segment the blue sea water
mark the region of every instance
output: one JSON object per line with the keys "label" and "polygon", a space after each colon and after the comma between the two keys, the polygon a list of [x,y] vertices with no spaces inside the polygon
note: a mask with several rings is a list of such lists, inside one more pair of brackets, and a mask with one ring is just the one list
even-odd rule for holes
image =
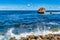
{"label": "blue sea water", "polygon": [[[46,14],[42,14],[44,15],[37,13],[37,11],[0,11],[0,34],[2,34],[6,33],[9,29],[14,27],[16,29],[12,32],[18,34],[20,31],[20,33],[24,32],[28,32],[33,31],[36,27],[37,29],[37,26],[38,22],[40,27],[41,25],[44,30],[43,26],[46,26],[48,30],[48,26],[49,27],[53,28],[56,27],[60,28],[60,14],[49,14],[49,12],[46,12]],[[57,13],[57,12],[56,11],[56,13]],[[47,13],[48,13],[48,14],[47,15]],[[19,30],[19,31],[18,32],[18,30]]]}

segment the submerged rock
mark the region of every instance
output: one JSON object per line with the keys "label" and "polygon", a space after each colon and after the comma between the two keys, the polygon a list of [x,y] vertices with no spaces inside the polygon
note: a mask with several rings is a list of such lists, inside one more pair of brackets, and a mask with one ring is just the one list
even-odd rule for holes
{"label": "submerged rock", "polygon": [[10,38],[10,40],[16,40],[14,36],[13,38]]}

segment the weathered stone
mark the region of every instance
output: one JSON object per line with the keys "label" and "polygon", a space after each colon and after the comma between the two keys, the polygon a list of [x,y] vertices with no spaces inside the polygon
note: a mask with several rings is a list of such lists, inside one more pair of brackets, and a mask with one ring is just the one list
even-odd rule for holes
{"label": "weathered stone", "polygon": [[16,40],[14,36],[13,38],[10,38],[10,40]]}
{"label": "weathered stone", "polygon": [[[38,36],[32,35],[25,37],[27,38],[23,37],[19,40],[60,40],[60,35],[58,34],[48,34],[43,36],[41,35]],[[10,40],[17,40],[15,38],[11,38]]]}
{"label": "weathered stone", "polygon": [[23,37],[19,40],[27,40],[27,38]]}
{"label": "weathered stone", "polygon": [[45,8],[40,8],[38,11],[38,13],[43,14],[46,12]]}
{"label": "weathered stone", "polygon": [[42,39],[39,35],[37,39],[38,40],[42,40]]}
{"label": "weathered stone", "polygon": [[31,39],[35,39],[35,36],[34,35],[30,35],[29,38]]}

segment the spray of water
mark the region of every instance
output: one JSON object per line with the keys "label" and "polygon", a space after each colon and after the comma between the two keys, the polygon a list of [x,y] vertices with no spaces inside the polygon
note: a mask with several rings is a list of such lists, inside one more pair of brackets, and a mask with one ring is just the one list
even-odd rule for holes
{"label": "spray of water", "polygon": [[[54,32],[53,31],[46,30],[46,26],[44,25],[44,27],[42,28],[42,26],[40,25],[40,23],[38,23],[36,24],[37,28],[34,29],[34,31],[31,31],[31,32],[24,32],[24,33],[20,33],[17,35],[13,33],[13,30],[15,30],[15,28],[10,28],[4,36],[0,36],[0,40],[9,40],[11,37],[15,37],[16,39],[19,40],[21,37],[25,37],[29,35],[35,35],[38,36],[38,35],[46,35],[46,34],[60,34],[60,31]],[[31,26],[31,25],[30,25]],[[43,29],[44,28],[44,29]],[[50,28],[49,29],[50,29]]]}

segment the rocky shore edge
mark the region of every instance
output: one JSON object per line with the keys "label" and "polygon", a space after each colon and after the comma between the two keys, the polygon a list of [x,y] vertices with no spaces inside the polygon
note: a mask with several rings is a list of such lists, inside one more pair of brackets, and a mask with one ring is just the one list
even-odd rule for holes
{"label": "rocky shore edge", "polygon": [[[43,36],[41,35],[36,36],[34,35],[30,35],[26,37],[21,37],[19,40],[60,40],[60,34],[48,34]],[[10,40],[18,40],[16,39],[15,38],[15,36],[14,38],[10,38]]]}

